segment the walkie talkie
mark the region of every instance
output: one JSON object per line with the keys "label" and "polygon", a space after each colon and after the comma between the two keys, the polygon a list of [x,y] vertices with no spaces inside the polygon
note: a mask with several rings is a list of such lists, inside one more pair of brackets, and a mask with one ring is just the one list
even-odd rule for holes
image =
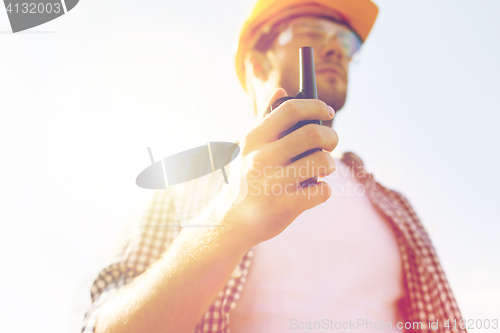
{"label": "walkie talkie", "polygon": [[[301,47],[299,51],[300,81],[300,88],[298,94],[293,97],[284,97],[277,100],[273,103],[271,107],[267,110],[266,115],[271,112],[284,102],[291,99],[318,99],[317,92],[315,74],[313,47]],[[321,120],[306,120],[297,122],[293,127],[279,134],[279,138],[283,137],[303,126],[307,124],[317,124],[321,125]],[[307,151],[291,159],[292,162],[318,151],[322,150],[319,148],[315,148]],[[302,187],[312,185],[317,183],[317,176],[316,176],[300,183]]]}

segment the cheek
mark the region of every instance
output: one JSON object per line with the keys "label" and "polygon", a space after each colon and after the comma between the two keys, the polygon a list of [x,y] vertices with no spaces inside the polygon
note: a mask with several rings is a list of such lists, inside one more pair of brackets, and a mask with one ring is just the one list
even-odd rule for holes
{"label": "cheek", "polygon": [[275,64],[283,70],[288,70],[292,67],[298,71],[299,61],[299,47],[292,45],[288,45],[285,47],[278,47],[275,51],[274,58]]}
{"label": "cheek", "polygon": [[300,81],[299,83],[300,78],[298,70],[298,65],[294,67],[289,66],[282,68],[280,82],[280,86],[286,90],[289,96],[293,96],[297,94],[299,89],[299,87]]}
{"label": "cheek", "polygon": [[325,75],[317,75],[316,78],[317,88],[318,90],[334,92],[332,91],[340,92],[338,93],[346,92],[347,88],[347,83],[342,79],[338,77]]}
{"label": "cheek", "polygon": [[299,65],[298,50],[295,58],[290,50],[285,50],[277,54],[276,55],[274,66],[277,83],[278,85],[286,90],[288,95],[291,96],[297,94],[299,85]]}

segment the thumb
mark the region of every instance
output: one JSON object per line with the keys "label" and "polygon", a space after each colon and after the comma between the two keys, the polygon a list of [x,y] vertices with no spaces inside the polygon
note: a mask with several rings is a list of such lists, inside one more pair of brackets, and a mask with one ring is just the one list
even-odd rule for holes
{"label": "thumb", "polygon": [[264,110],[261,110],[259,117],[259,119],[261,119],[265,117],[268,110],[272,105],[275,101],[279,99],[287,96],[287,93],[285,89],[281,88],[277,88],[273,93],[266,103]]}

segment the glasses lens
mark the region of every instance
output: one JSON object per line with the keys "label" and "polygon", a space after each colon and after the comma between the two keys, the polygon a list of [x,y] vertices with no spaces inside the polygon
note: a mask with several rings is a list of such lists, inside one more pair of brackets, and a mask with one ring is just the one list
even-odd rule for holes
{"label": "glasses lens", "polygon": [[324,45],[334,39],[338,42],[343,54],[349,59],[353,57],[356,52],[358,52],[361,47],[361,41],[358,36],[352,30],[345,26],[331,21],[325,24],[316,24],[315,22],[299,21],[288,26],[279,36],[278,41],[281,46],[293,40],[299,40],[303,43],[308,44],[312,46],[317,45]]}
{"label": "glasses lens", "polygon": [[341,44],[345,55],[349,56],[347,57],[351,57],[357,52],[358,52],[361,46],[361,42],[360,40],[354,32],[350,31],[349,32],[345,32],[341,33],[338,35],[339,41]]}

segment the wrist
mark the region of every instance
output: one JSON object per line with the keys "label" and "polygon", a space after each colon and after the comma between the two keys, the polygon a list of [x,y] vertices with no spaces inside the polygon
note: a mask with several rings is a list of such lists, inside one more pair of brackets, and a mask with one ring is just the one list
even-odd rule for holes
{"label": "wrist", "polygon": [[197,228],[184,228],[183,232],[185,235],[189,234],[191,239],[197,238],[201,236],[200,242],[207,245],[213,249],[221,249],[225,252],[242,256],[251,248],[255,245],[249,238],[249,234],[244,229],[244,224],[238,212],[237,207],[229,200],[224,196],[219,196],[212,201],[197,217],[195,221],[193,221]]}

